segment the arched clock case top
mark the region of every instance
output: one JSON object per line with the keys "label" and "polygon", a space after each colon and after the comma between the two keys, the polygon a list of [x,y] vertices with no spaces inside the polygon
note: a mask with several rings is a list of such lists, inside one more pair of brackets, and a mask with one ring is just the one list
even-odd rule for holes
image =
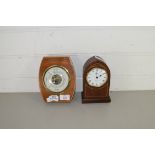
{"label": "arched clock case top", "polygon": [[[97,56],[94,56],[89,59],[88,59],[84,65],[83,70],[83,92],[81,93],[82,97],[82,103],[107,103],[111,101],[109,94],[110,82],[110,70],[109,68],[103,60],[103,59]],[[90,80],[90,84],[88,81],[88,74],[89,76]],[[96,75],[95,76],[95,77],[92,76]],[[103,85],[102,83],[103,81]]]}

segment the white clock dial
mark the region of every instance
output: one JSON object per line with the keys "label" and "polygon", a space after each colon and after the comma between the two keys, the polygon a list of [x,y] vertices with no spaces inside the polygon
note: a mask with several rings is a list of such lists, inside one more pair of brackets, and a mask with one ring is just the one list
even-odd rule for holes
{"label": "white clock dial", "polygon": [[92,69],[88,72],[88,73],[86,78],[87,82],[90,86],[96,87],[100,87],[104,85],[106,82],[108,78],[108,74],[107,73],[104,69],[100,68],[94,68]]}
{"label": "white clock dial", "polygon": [[61,67],[55,66],[56,67],[52,67],[47,70],[44,76],[44,83],[46,88],[53,92],[61,92],[66,89],[69,84],[69,75],[67,69]]}

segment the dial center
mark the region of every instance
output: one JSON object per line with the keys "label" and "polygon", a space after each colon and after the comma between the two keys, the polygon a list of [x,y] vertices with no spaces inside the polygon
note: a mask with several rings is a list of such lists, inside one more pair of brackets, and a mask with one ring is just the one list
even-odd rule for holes
{"label": "dial center", "polygon": [[62,82],[62,77],[60,75],[56,74],[54,75],[53,75],[51,80],[53,84],[58,85]]}

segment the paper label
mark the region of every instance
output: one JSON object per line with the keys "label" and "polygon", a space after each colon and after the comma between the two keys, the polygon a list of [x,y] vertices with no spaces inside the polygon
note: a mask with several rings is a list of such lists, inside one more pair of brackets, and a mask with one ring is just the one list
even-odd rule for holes
{"label": "paper label", "polygon": [[59,101],[59,99],[58,95],[52,95],[47,98],[47,102],[48,102],[57,101],[55,102]]}
{"label": "paper label", "polygon": [[70,100],[70,95],[60,95],[60,100]]}

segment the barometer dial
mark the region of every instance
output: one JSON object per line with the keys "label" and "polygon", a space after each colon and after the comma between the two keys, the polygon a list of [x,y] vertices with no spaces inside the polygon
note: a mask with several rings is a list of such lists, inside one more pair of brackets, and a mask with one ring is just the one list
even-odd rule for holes
{"label": "barometer dial", "polygon": [[62,67],[57,66],[53,66],[55,67],[52,67],[46,70],[44,77],[44,84],[47,89],[52,92],[61,92],[66,89],[69,84],[70,79],[69,76],[67,69]]}

